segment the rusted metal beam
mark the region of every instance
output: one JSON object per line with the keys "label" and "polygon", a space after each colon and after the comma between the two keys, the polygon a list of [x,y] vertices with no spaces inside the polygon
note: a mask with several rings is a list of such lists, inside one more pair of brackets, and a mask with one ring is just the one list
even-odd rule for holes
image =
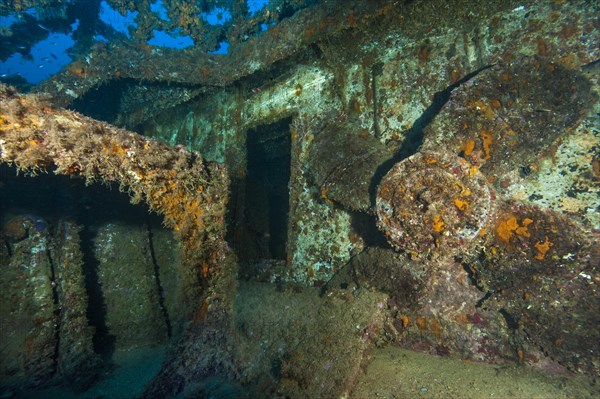
{"label": "rusted metal beam", "polygon": [[128,192],[133,203],[144,201],[151,210],[163,215],[165,225],[174,229],[182,243],[183,259],[198,278],[193,280],[205,280],[217,271],[217,252],[222,251],[224,230],[223,218],[226,208],[228,180],[225,168],[221,165],[204,161],[201,155],[181,147],[170,147],[162,143],[84,116],[75,112],[51,107],[40,96],[19,94],[11,87],[0,84],[0,163],[7,163],[31,175],[41,172],[48,172],[83,177],[87,184],[98,181],[106,184],[117,183],[120,190]]}

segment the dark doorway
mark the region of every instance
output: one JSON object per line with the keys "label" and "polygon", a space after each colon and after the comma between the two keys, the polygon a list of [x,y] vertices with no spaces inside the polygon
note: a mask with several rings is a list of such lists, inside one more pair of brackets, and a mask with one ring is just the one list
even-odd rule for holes
{"label": "dark doorway", "polygon": [[246,149],[247,153],[247,168],[245,190],[244,219],[242,247],[238,247],[240,257],[245,260],[268,259],[286,259],[286,252],[289,206],[289,188],[291,153],[291,141],[290,128],[291,118],[287,118],[272,124],[260,126],[248,132]]}

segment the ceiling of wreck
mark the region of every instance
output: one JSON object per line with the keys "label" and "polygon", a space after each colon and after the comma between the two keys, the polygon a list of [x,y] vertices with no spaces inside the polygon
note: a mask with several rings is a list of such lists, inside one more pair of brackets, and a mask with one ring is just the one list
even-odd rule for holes
{"label": "ceiling of wreck", "polygon": [[[54,84],[42,83],[40,90],[51,92],[61,104],[67,104],[90,89],[114,79],[132,79],[151,82],[166,82],[183,85],[224,85],[258,70],[312,42],[324,32],[329,32],[341,28],[324,19],[331,17],[339,2],[318,2],[314,0],[291,0],[281,1],[255,0],[207,0],[194,2],[130,1],[113,0],[103,1],[67,1],[45,0],[35,1],[3,2],[0,6],[0,65],[3,81],[25,88],[51,78]],[[321,20],[321,27],[304,32],[307,26],[314,25]],[[357,4],[350,3],[343,5],[352,13]]]}
{"label": "ceiling of wreck", "polygon": [[[205,91],[207,86],[228,84],[292,53],[300,47],[313,41],[319,32],[301,34],[301,29],[315,21],[322,20],[332,14],[331,1],[315,9],[313,0],[300,0],[269,2],[265,0],[239,0],[184,2],[112,1],[47,1],[3,2],[0,6],[0,80],[26,90],[32,89],[52,94],[54,103],[65,106],[70,105],[86,114],[118,124],[123,115],[136,115],[127,119],[129,128],[166,108],[187,101]],[[85,108],[90,102],[96,103],[98,97],[105,98],[101,114]],[[320,30],[330,31],[336,25],[328,24]]]}
{"label": "ceiling of wreck", "polygon": [[3,62],[15,52],[26,56],[35,43],[55,33],[63,33],[71,36],[75,48],[69,52],[74,58],[87,52],[98,42],[111,43],[126,41],[133,47],[142,48],[144,44],[153,46],[180,49],[193,47],[195,53],[226,54],[227,48],[255,37],[317,1],[313,0],[295,0],[270,3],[266,0],[237,0],[185,2],[140,1],[134,2],[116,0],[102,1],[63,1],[47,0],[41,1],[6,2],[0,5],[3,29],[2,35],[3,45],[0,55]]}
{"label": "ceiling of wreck", "polygon": [[[420,25],[427,24],[441,30],[459,20],[461,24],[471,25],[490,12],[485,1],[462,1],[440,7],[426,1],[386,0],[373,1],[261,0],[208,0],[185,2],[103,0],[89,1],[76,0],[68,1],[45,0],[0,3],[0,81],[16,86],[22,90],[50,94],[55,105],[69,106],[94,117],[131,128],[166,109],[189,100],[215,87],[225,87],[248,77],[255,80],[271,78],[280,74],[299,57],[319,59],[324,45],[334,53],[335,40],[351,40],[355,42],[383,39],[388,30],[377,28],[399,22],[405,34],[421,34]],[[99,98],[103,98],[101,115],[95,105],[92,110],[84,108],[92,102],[98,104]],[[500,7],[514,6],[512,0]],[[317,56],[312,56],[307,50],[313,49]],[[440,18],[441,13],[455,18]],[[464,3],[469,3],[469,7],[460,7]]]}

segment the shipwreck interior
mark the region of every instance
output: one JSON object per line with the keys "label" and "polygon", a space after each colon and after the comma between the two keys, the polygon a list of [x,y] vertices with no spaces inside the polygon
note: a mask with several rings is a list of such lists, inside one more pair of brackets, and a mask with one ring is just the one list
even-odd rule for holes
{"label": "shipwreck interior", "polygon": [[490,397],[591,398],[600,397],[600,197],[599,6],[591,1],[393,0],[309,0],[89,1],[26,0],[0,3],[0,398],[407,398]]}
{"label": "shipwreck interior", "polygon": [[[59,346],[61,334],[54,331],[54,326],[42,325],[43,315],[60,318],[65,312],[62,307],[73,306],[65,296],[75,297],[82,294],[88,300],[79,303],[78,314],[90,328],[88,334],[81,333],[84,342],[103,363],[90,361],[98,367],[96,374],[114,368],[114,353],[138,347],[162,347],[174,332],[178,333],[184,326],[176,308],[167,309],[168,302],[173,300],[172,295],[180,289],[177,275],[168,267],[164,245],[164,234],[176,246],[172,234],[162,226],[161,219],[143,204],[131,205],[128,195],[109,185],[94,184],[86,186],[84,179],[44,174],[32,177],[17,173],[16,168],[1,165],[2,186],[0,201],[2,205],[1,223],[3,227],[2,256],[2,280],[7,288],[3,290],[0,329],[3,333],[3,376],[14,377],[23,372],[23,360],[30,373],[34,365],[28,365],[26,349],[19,342],[26,336],[33,340],[32,333],[45,335],[48,340],[45,344]],[[77,286],[67,290],[61,270],[61,252],[69,238],[71,248],[80,258],[80,273]],[[127,240],[133,244],[123,252],[110,249],[112,240]],[[24,301],[22,295],[46,297],[48,302]],[[45,284],[33,284],[28,280],[36,277],[47,280]],[[77,237],[69,237],[71,226],[76,226]],[[17,323],[10,315],[21,314]],[[56,352],[48,355],[55,363]],[[115,268],[116,263],[127,267]],[[37,314],[35,321],[28,318]],[[159,252],[155,254],[155,244]]]}

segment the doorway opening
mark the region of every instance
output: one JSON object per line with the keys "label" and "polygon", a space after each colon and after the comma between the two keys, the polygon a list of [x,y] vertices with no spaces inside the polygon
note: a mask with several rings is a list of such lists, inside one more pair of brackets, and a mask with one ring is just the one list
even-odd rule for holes
{"label": "doorway opening", "polygon": [[290,126],[292,117],[267,125],[263,125],[248,131],[246,143],[247,169],[244,193],[244,212],[243,217],[244,221],[238,244],[238,254],[242,260],[274,259],[285,260],[287,253],[287,240],[289,209],[289,189],[291,154],[291,143]]}

